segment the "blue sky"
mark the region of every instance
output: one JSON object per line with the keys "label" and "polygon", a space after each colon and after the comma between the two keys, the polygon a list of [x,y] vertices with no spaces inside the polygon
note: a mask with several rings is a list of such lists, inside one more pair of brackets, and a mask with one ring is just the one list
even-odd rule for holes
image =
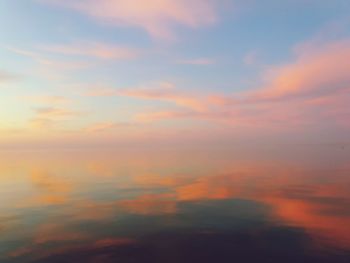
{"label": "blue sky", "polygon": [[181,139],[184,133],[205,138],[216,136],[241,138],[248,134],[289,136],[319,133],[320,137],[335,140],[341,134],[344,140],[349,129],[348,110],[350,78],[346,74],[350,68],[347,59],[350,53],[349,39],[350,5],[348,1],[326,1],[300,0],[296,1],[174,0],[129,1],[123,0],[26,0],[3,0],[0,4],[0,78],[1,98],[0,127],[1,143],[26,142],[76,140],[78,136],[82,141],[96,140],[129,141],[163,138]]}

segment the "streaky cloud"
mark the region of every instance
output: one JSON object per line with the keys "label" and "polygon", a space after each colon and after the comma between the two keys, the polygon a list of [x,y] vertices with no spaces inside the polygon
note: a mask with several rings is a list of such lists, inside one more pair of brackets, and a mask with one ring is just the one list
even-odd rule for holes
{"label": "streaky cloud", "polygon": [[196,28],[212,24],[216,22],[218,18],[217,9],[218,5],[216,1],[208,0],[150,0],[146,1],[130,0],[88,0],[84,1],[80,0],[40,0],[42,2],[72,9],[82,13],[101,22],[116,26],[141,28],[154,38],[169,39],[174,38],[174,25],[180,25],[191,28]]}

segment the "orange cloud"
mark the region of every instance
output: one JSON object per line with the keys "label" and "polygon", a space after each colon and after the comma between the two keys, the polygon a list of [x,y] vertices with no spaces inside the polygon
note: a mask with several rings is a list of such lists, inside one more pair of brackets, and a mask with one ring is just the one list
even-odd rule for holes
{"label": "orange cloud", "polygon": [[158,38],[173,38],[173,29],[174,25],[181,25],[192,28],[213,24],[217,19],[216,4],[211,0],[150,0],[146,1],[130,0],[89,0],[85,1],[73,0],[45,0],[43,2],[55,4],[81,12],[99,21],[113,25],[118,26],[136,27],[141,28],[148,32],[152,36]]}
{"label": "orange cloud", "polygon": [[64,109],[49,107],[41,107],[35,109],[36,114],[41,117],[60,117],[76,115],[78,113],[76,112]]}
{"label": "orange cloud", "polygon": [[35,128],[52,128],[60,121],[66,120],[68,118],[72,118],[72,117],[81,115],[83,113],[79,112],[61,108],[49,107],[51,106],[47,107],[44,107],[34,108],[35,113],[35,117],[30,120],[30,124]]}

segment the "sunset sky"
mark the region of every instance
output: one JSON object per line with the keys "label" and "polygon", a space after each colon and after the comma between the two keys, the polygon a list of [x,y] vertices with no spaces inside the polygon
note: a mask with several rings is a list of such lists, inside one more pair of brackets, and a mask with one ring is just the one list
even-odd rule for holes
{"label": "sunset sky", "polygon": [[334,143],[350,142],[350,0],[268,0],[264,1],[252,0],[0,0],[0,145],[78,145],[124,143],[197,141],[201,142],[254,140],[258,142],[274,140],[292,142]]}

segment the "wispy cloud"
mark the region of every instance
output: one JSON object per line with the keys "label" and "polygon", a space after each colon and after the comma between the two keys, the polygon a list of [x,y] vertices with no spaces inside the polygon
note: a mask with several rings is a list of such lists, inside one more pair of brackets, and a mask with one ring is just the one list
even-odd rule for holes
{"label": "wispy cloud", "polygon": [[2,84],[5,83],[17,80],[19,79],[19,76],[15,75],[16,74],[8,73],[10,72],[0,70],[0,88]]}
{"label": "wispy cloud", "polygon": [[177,64],[181,64],[196,65],[210,65],[215,64],[215,60],[208,58],[199,58],[195,59],[181,59],[176,61]]}
{"label": "wispy cloud", "polygon": [[22,96],[18,98],[24,101],[39,104],[46,104],[50,105],[63,104],[69,103],[70,101],[68,98],[61,96],[40,95],[32,95],[28,96]]}
{"label": "wispy cloud", "polygon": [[192,111],[162,111],[160,112],[144,113],[140,113],[134,116],[134,120],[141,122],[153,122],[165,120],[174,120],[179,119],[194,118],[198,118],[200,114],[197,113]]}
{"label": "wispy cloud", "polygon": [[[200,96],[192,96],[193,104],[204,102],[206,106],[199,112],[196,107],[188,108],[192,111],[167,111],[137,114],[134,118],[145,121],[156,121],[186,118],[191,119],[205,119],[209,121],[217,121],[224,122],[234,125],[248,125],[269,127],[275,125],[288,127],[293,126],[301,126],[313,124],[322,125],[346,125],[350,112],[347,106],[350,102],[350,62],[350,42],[346,40],[315,46],[312,52],[298,51],[294,62],[265,71],[265,85],[252,91],[238,93],[230,95],[218,95],[209,97],[205,100],[201,100]],[[161,95],[155,94],[149,97],[156,97]],[[139,97],[147,97],[141,93]]]}
{"label": "wispy cloud", "polygon": [[329,95],[343,89],[349,89],[350,77],[348,73],[350,69],[350,41],[346,40],[326,44],[325,46],[315,46],[312,52],[304,52],[300,50],[295,62],[284,66],[273,69],[268,73],[267,78],[271,79],[265,88],[249,95],[258,100],[305,98],[319,97]]}
{"label": "wispy cloud", "polygon": [[37,108],[34,108],[34,110],[37,115],[37,116],[44,117],[58,117],[73,116],[78,114],[78,112],[73,111],[65,109],[60,108],[48,107],[41,107]]}
{"label": "wispy cloud", "polygon": [[181,93],[173,90],[153,89],[127,89],[119,92],[119,95],[124,96],[142,99],[153,100],[163,101],[173,103],[180,106],[193,109],[197,111],[201,111],[205,109],[205,104],[195,97],[188,94]]}
{"label": "wispy cloud", "polygon": [[48,107],[39,107],[37,108],[33,108],[35,115],[30,121],[30,123],[33,128],[37,128],[41,129],[43,128],[48,129],[55,128],[56,124],[76,116],[79,116],[83,113],[62,108]]}
{"label": "wispy cloud", "polygon": [[46,54],[42,52],[31,51],[29,50],[12,47],[7,47],[8,50],[16,54],[27,57],[32,59],[40,65],[45,69],[51,68],[53,70],[61,71],[82,69],[88,67],[93,64],[89,63],[91,62],[84,61],[72,60],[59,58],[59,59],[55,58],[51,58]]}
{"label": "wispy cloud", "polygon": [[[350,47],[348,40],[344,40],[320,45],[314,48],[312,52],[304,52],[299,49],[295,56],[294,61],[281,66],[264,70],[262,75],[264,84],[249,92],[245,91],[232,94],[208,94],[189,92],[185,89],[179,89],[172,83],[161,83],[132,88],[114,88],[107,86],[97,86],[91,89],[83,95],[96,97],[103,96],[127,97],[136,99],[171,103],[177,106],[158,111],[144,111],[133,115],[132,123],[186,120],[193,120],[206,121],[210,123],[221,123],[234,127],[259,127],[277,131],[280,128],[287,129],[305,127],[318,127],[322,126],[335,127],[339,125],[350,127],[348,120],[350,113],[348,105],[350,101],[350,77],[348,73],[350,69]],[[125,127],[124,124],[113,122],[97,123],[86,129],[92,131],[100,131]]]}
{"label": "wispy cloud", "polygon": [[41,0],[41,2],[50,3],[75,10],[85,14],[99,21],[113,25],[118,26],[136,27],[141,28],[148,32],[152,36],[158,38],[173,38],[174,34],[174,25],[182,25],[186,27],[195,28],[207,25],[212,24],[217,20],[217,7],[215,2],[210,0],[150,0],[146,1],[130,0],[89,0],[85,1],[75,0]]}
{"label": "wispy cloud", "polygon": [[133,127],[137,124],[136,123],[126,122],[100,122],[102,123],[97,123],[90,125],[89,126],[85,128],[85,131],[94,133],[97,132],[101,132],[114,130],[128,128]]}
{"label": "wispy cloud", "polygon": [[51,80],[55,80],[69,77],[69,73],[90,69],[98,65],[102,65],[107,62],[114,61],[134,59],[141,55],[141,51],[136,49],[97,42],[82,41],[71,44],[48,44],[34,47],[30,49],[26,49],[15,47],[6,47],[8,51],[12,52],[18,55],[32,59],[37,65],[35,68],[35,74],[37,74],[41,77],[43,76]]}
{"label": "wispy cloud", "polygon": [[66,45],[46,45],[41,47],[42,50],[47,52],[65,55],[72,56],[78,56],[92,58],[108,60],[116,60],[133,59],[139,55],[140,51],[131,48],[113,45],[103,43],[87,42],[80,42],[82,43],[77,43]]}
{"label": "wispy cloud", "polygon": [[205,97],[201,100],[194,95],[185,92],[181,92],[176,88],[174,84],[165,82],[163,83],[155,84],[150,87],[130,88],[124,89],[102,88],[98,87],[84,94],[90,96],[121,96],[134,98],[148,100],[162,101],[166,102],[173,103],[179,106],[188,108],[193,109],[197,111],[201,111],[206,108],[205,101]]}
{"label": "wispy cloud", "polygon": [[253,50],[249,52],[244,56],[243,61],[243,63],[248,66],[252,66],[257,64],[259,59],[259,54],[257,50]]}

